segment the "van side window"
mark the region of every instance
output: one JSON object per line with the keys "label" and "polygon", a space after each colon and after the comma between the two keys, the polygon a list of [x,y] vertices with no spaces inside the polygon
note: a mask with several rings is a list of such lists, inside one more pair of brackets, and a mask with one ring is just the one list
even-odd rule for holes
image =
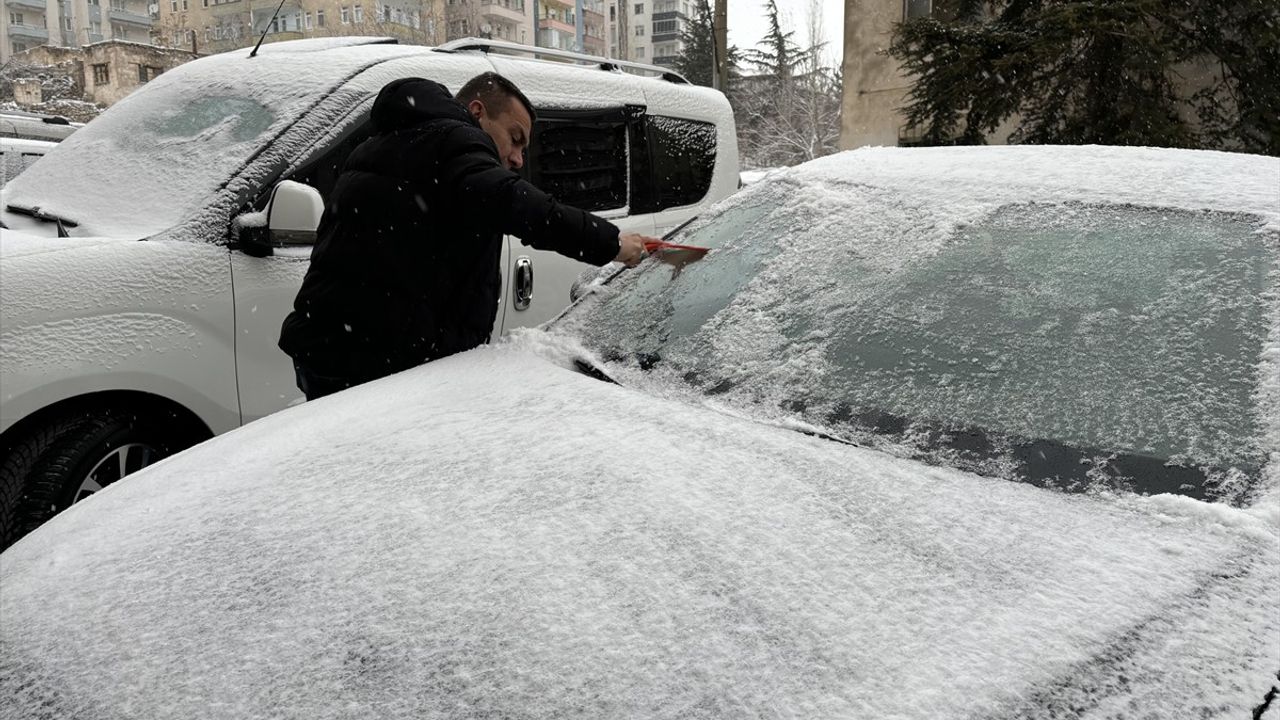
{"label": "van side window", "polygon": [[656,115],[646,115],[633,140],[633,189],[631,207],[632,213],[645,213],[694,204],[701,201],[709,192],[716,159],[716,128],[713,123]]}
{"label": "van side window", "polygon": [[540,110],[526,157],[525,175],[533,185],[566,204],[589,211],[620,209],[627,205],[627,130],[625,113],[620,109],[597,111]]}

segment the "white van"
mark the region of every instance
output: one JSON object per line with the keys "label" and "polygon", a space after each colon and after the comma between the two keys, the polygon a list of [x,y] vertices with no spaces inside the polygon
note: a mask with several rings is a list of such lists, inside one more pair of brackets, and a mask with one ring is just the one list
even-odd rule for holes
{"label": "white van", "polygon": [[49,141],[13,138],[0,135],[0,188],[25,170],[55,147],[58,143]]}
{"label": "white van", "polygon": [[62,116],[48,115],[17,110],[6,110],[0,113],[0,138],[10,138],[58,142],[64,139],[83,126],[83,123],[72,122]]}
{"label": "white van", "polygon": [[[367,117],[377,91],[392,79],[415,76],[438,80],[455,92],[471,77],[492,69],[510,78],[531,98],[539,115],[526,167],[530,180],[567,203],[594,211],[625,230],[658,236],[738,188],[737,150],[732,113],[723,95],[659,68],[541,49],[552,61],[500,54],[534,50],[485,40],[459,41],[434,49],[369,38],[334,38],[285,42],[195,60],[163,74],[101,115],[0,191],[0,366],[0,540],[6,545],[56,511],[156,459],[284,408],[300,399],[290,359],[276,347],[281,325],[303,278],[324,200],[350,151],[370,133]],[[567,305],[571,283],[588,266],[506,239],[501,262],[505,291],[494,334],[547,321]]]}

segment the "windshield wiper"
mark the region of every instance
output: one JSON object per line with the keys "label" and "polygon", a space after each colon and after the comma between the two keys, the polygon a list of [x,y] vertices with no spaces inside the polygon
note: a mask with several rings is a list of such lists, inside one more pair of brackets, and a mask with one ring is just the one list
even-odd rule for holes
{"label": "windshield wiper", "polygon": [[68,227],[77,227],[78,223],[47,212],[38,207],[32,207],[30,208],[12,205],[8,205],[6,209],[10,212],[17,214],[28,216],[40,221],[56,223],[59,238],[66,238],[70,236],[66,229]]}

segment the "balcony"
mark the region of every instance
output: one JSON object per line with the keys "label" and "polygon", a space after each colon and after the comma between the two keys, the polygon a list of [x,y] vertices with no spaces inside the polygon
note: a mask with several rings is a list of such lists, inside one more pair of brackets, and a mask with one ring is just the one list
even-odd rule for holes
{"label": "balcony", "polygon": [[48,30],[45,28],[26,25],[10,24],[8,27],[8,35],[12,38],[17,39],[21,38],[26,39],[32,39],[46,42],[49,38]]}
{"label": "balcony", "polygon": [[539,22],[539,29],[548,30],[556,30],[572,35],[576,32],[575,25],[557,19],[547,18],[542,18]]}
{"label": "balcony", "polygon": [[32,11],[40,13],[42,16],[46,11],[46,3],[38,0],[6,0],[5,3],[8,7],[22,11]]}
{"label": "balcony", "polygon": [[127,10],[123,10],[112,8],[109,12],[109,17],[113,22],[149,28],[153,25],[149,15],[134,12]]}
{"label": "balcony", "polygon": [[516,2],[503,3],[499,0],[483,1],[481,12],[483,16],[499,21],[522,23],[527,19],[526,10]]}

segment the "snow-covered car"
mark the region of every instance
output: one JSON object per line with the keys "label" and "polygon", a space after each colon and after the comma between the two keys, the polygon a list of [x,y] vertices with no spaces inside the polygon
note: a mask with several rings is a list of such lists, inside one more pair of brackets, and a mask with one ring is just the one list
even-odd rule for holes
{"label": "snow-covered car", "polygon": [[[7,716],[144,718],[369,717],[1240,718],[1266,711],[1280,665],[1279,369],[1277,276],[1280,160],[1188,151],[1013,147],[859,151],[811,163],[758,183],[720,205],[674,241],[713,248],[704,258],[667,251],[592,288],[554,325],[278,413],[148,468],[76,505],[0,554],[0,707]],[[1093,447],[1082,493],[1067,463],[1056,489],[1019,482],[1039,455],[1020,454],[1017,438],[1043,440],[1042,451]],[[1116,487],[1135,456],[1161,459],[1171,478],[1195,468],[1204,480],[1152,496]],[[1000,453],[971,453],[977,427]]]}
{"label": "snow-covered car", "polygon": [[[400,45],[372,38],[332,38],[270,44],[250,58],[248,49],[201,59],[162,74],[75,133],[0,192],[0,339],[0,547],[79,498],[167,454],[281,409],[301,398],[290,359],[277,346],[279,331],[306,270],[323,204],[347,154],[371,132],[367,116],[378,89],[395,78],[432,77],[454,90],[481,72],[498,70],[530,96],[539,113],[525,167],[531,181],[567,203],[593,211],[628,231],[657,236],[737,189],[737,152],[731,111],[722,93],[692,85],[661,68],[538,49],[567,63],[498,54],[497,50],[532,50],[492,41],[460,41],[438,48]],[[493,335],[550,320],[568,304],[571,284],[589,265],[506,238],[501,258],[503,296]]]}
{"label": "snow-covered car", "polygon": [[49,141],[14,138],[0,136],[0,188],[16,177],[55,147],[58,143]]}

